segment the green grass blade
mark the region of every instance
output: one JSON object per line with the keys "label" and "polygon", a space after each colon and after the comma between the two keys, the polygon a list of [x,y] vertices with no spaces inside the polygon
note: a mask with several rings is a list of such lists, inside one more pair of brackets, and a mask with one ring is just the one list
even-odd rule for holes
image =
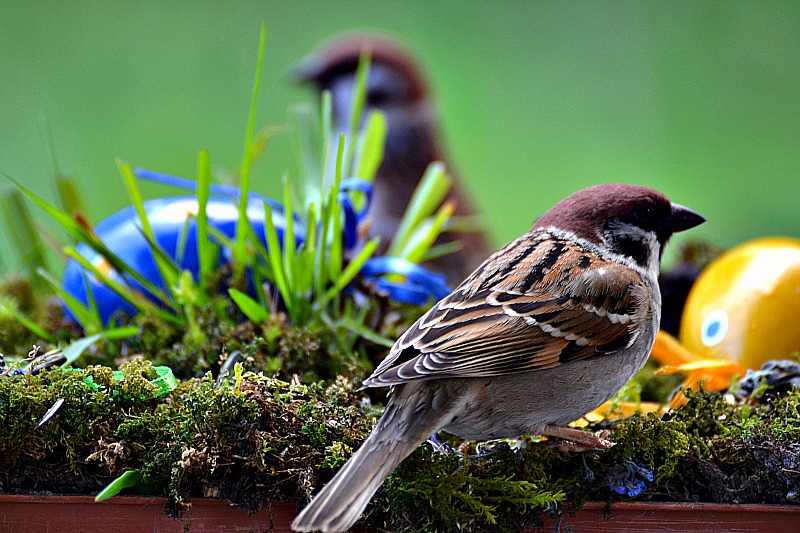
{"label": "green grass blade", "polygon": [[265,308],[268,308],[268,304],[269,305],[265,288],[266,279],[263,274],[259,269],[254,269],[252,272],[254,289],[258,300],[257,300],[260,305]]}
{"label": "green grass blade", "polygon": [[[102,322],[96,307],[86,306],[70,294],[65,291],[58,280],[54,278],[51,274],[43,269],[36,271],[61,299],[70,311],[86,333],[90,334],[102,330]],[[89,302],[93,301],[92,297]]]}
{"label": "green grass blade", "polygon": [[179,326],[185,326],[181,318],[164,311],[148,300],[145,296],[133,291],[131,288],[112,279],[99,270],[84,257],[71,247],[66,247],[63,252],[69,257],[73,258],[85,269],[93,275],[111,290],[131,304],[141,313],[152,313],[170,323]]}
{"label": "green grass blade", "polygon": [[23,315],[12,309],[10,313],[13,317],[16,320],[33,333],[43,340],[53,343],[56,341],[55,337],[45,330],[34,321],[27,318]]}
{"label": "green grass blade", "polygon": [[355,152],[356,142],[361,124],[361,117],[366,98],[366,90],[371,59],[371,50],[365,50],[360,57],[356,72],[356,82],[353,97],[351,120],[348,135],[349,144],[345,160],[344,175],[349,177],[353,167],[353,161]]}
{"label": "green grass blade", "polygon": [[394,341],[377,333],[362,323],[350,317],[344,317],[339,322],[345,329],[354,333],[380,346],[390,348],[394,345]]}
{"label": "green grass blade", "polygon": [[321,123],[322,131],[322,152],[319,159],[324,162],[326,158],[327,154],[330,149],[330,144],[333,134],[332,111],[332,95],[330,90],[326,90],[321,93],[321,98],[320,109],[322,117]]}
{"label": "green grass blade", "polygon": [[232,299],[243,313],[254,323],[260,323],[264,322],[269,318],[269,314],[266,308],[257,301],[241,291],[232,288],[228,290],[228,292]]}
{"label": "green grass blade", "polygon": [[[329,239],[332,231],[332,221],[340,216],[338,208],[337,193],[339,185],[344,148],[344,135],[340,134],[337,149],[334,182],[328,189],[325,185],[325,176],[321,176],[320,191],[320,230],[318,237],[314,267],[315,275],[315,295],[322,295],[330,279],[330,248]],[[328,168],[327,161],[323,164],[323,168]]]}
{"label": "green grass blade", "polygon": [[[156,245],[155,247],[156,240],[145,209],[143,199],[136,183],[136,177],[131,167],[118,159],[117,164],[123,178],[124,182],[133,206],[137,213],[141,224],[141,231],[150,244],[152,250],[156,252],[156,248],[161,249]],[[166,254],[162,253],[154,253],[153,256],[160,273],[167,287],[172,287],[177,285],[178,269],[174,268],[174,261]]]}
{"label": "green grass blade", "polygon": [[55,342],[55,337],[48,332],[33,320],[29,319],[25,316],[10,302],[6,302],[4,298],[0,298],[0,315],[7,315],[11,317],[40,338],[46,341],[53,343]]}
{"label": "green grass blade", "polygon": [[132,337],[138,335],[140,329],[136,326],[128,326],[126,327],[109,329],[91,336],[82,338],[74,341],[61,351],[67,360],[60,366],[64,367],[68,366],[75,362],[82,354],[85,350],[96,342],[102,339],[122,339]]}
{"label": "green grass blade", "polygon": [[329,279],[336,280],[341,272],[343,261],[342,218],[340,214],[339,204],[334,204],[331,217],[331,237],[329,242],[328,271]]}
{"label": "green grass blade", "polygon": [[72,213],[85,212],[84,205],[76,183],[74,179],[68,176],[56,176],[55,183],[57,193],[62,210],[67,213]]}
{"label": "green grass blade", "polygon": [[198,170],[197,174],[198,184],[196,193],[198,205],[197,222],[197,252],[199,267],[198,281],[202,292],[206,292],[208,281],[213,271],[217,256],[213,242],[209,239],[207,206],[210,196],[211,176],[209,151],[201,150],[198,154]]}
{"label": "green grass blade", "polygon": [[367,243],[355,258],[349,262],[339,276],[335,279],[334,284],[325,294],[320,301],[320,305],[324,305],[339,294],[353,279],[358,273],[365,263],[373,254],[379,243],[379,239],[375,238]]}
{"label": "green grass blade", "polygon": [[382,112],[374,111],[368,115],[366,127],[363,134],[359,137],[359,141],[356,153],[356,160],[357,162],[354,176],[370,182],[372,182],[383,157],[385,143],[387,132],[387,125],[385,116]]}
{"label": "green grass blade", "polygon": [[463,244],[458,241],[453,241],[430,247],[428,251],[424,254],[423,261],[428,261],[458,252],[463,248]]}
{"label": "green grass blade", "polygon": [[10,181],[32,201],[40,207],[77,241],[85,243],[97,253],[103,256],[113,268],[119,272],[129,275],[149,291],[157,295],[161,294],[159,289],[137,271],[128,265],[112,252],[104,244],[93,232],[88,230],[75,220],[44,200],[15,180],[4,173],[0,172],[4,177]]}
{"label": "green grass blade", "polygon": [[255,136],[251,146],[251,152],[250,157],[251,165],[259,160],[261,156],[265,153],[270,141],[274,138],[285,132],[285,126],[278,124],[270,124],[261,128]]}
{"label": "green grass blade", "polygon": [[419,224],[433,213],[445,198],[451,185],[451,181],[446,173],[444,164],[440,162],[434,162],[429,165],[423,177],[415,191],[387,253],[390,256],[397,256],[406,245],[406,243]]}
{"label": "green grass blade", "polygon": [[231,239],[217,228],[212,225],[208,225],[208,231],[211,236],[218,242],[220,246],[224,248],[233,249],[234,241]]}
{"label": "green grass blade", "polygon": [[414,263],[420,263],[425,255],[439,235],[455,209],[455,204],[447,202],[443,205],[432,219],[428,219],[419,225],[406,242],[402,250],[399,251],[397,257],[405,259]]}
{"label": "green grass blade", "polygon": [[95,502],[100,502],[110,498],[116,495],[124,489],[132,487],[137,485],[141,482],[142,476],[141,472],[137,470],[128,470],[118,477],[97,494],[95,498]]}
{"label": "green grass blade", "polygon": [[[177,286],[182,270],[172,257],[155,241],[151,235],[147,235],[140,229],[142,235],[145,239],[152,254],[156,263],[160,265],[160,271],[170,292],[172,287]],[[174,298],[171,292],[161,298],[164,303],[171,306]],[[179,240],[177,254],[179,258],[185,245],[185,236],[183,236]],[[156,294],[161,295],[163,291],[159,291],[156,287]],[[183,240],[184,246],[179,245],[181,240]],[[184,227],[183,235],[186,232]]]}
{"label": "green grass blade", "polygon": [[171,261],[178,265],[184,261],[186,246],[188,240],[189,230],[191,224],[191,220],[195,218],[193,214],[189,213],[187,217],[184,221],[176,245],[175,259],[170,258]]}
{"label": "green grass blade", "polygon": [[328,235],[331,241],[325,241],[328,245],[328,275],[330,280],[336,280],[341,272],[343,260],[342,225],[342,214],[341,205],[338,198],[343,169],[343,163],[345,140],[344,134],[339,136],[339,143],[337,151],[334,181],[329,192],[328,205],[328,225],[330,233]]}
{"label": "green grass blade", "polygon": [[135,175],[132,168],[121,160],[117,160],[117,165],[122,177],[132,204],[136,211],[145,234],[152,237],[153,233],[151,226],[144,207],[144,201],[138,188]]}
{"label": "green grass blade", "polygon": [[307,221],[305,226],[306,230],[304,243],[298,249],[294,265],[295,292],[299,295],[310,295],[314,288],[314,263],[316,255],[317,223],[317,213],[316,204],[312,202],[308,206],[306,215]]}
{"label": "green grass blade", "polygon": [[[92,316],[97,317],[98,324],[102,323],[100,318],[99,309],[97,305],[96,299],[90,285],[89,277],[87,273],[82,271],[81,273],[82,279],[84,286],[85,293],[87,297],[87,306]],[[83,333],[86,333],[85,329]]]}
{"label": "green grass blade", "polygon": [[[255,257],[246,256],[247,261],[245,266],[254,268],[254,274],[270,279],[274,279],[269,261],[269,255],[266,247],[257,236],[253,227],[248,221],[247,227],[250,244],[251,242],[255,253]],[[218,229],[212,225],[208,225],[209,234],[218,242],[217,253],[220,248],[232,250],[235,243]],[[264,263],[258,262],[259,258]],[[263,276],[259,272],[263,271]]]}
{"label": "green grass blade", "polygon": [[272,281],[277,287],[281,295],[286,306],[289,317],[293,318],[293,313],[296,307],[293,295],[290,291],[283,267],[282,256],[276,229],[272,217],[272,211],[269,205],[264,202],[265,216],[265,231],[267,239],[267,250],[273,277]]}
{"label": "green grass blade", "polygon": [[79,240],[82,240],[82,236],[85,231],[78,223],[69,216],[47,202],[25,187],[19,182],[4,173],[0,172],[6,179],[10,181],[31,200],[41,208],[74,237]]}
{"label": "green grass blade", "polygon": [[287,174],[282,177],[283,188],[284,226],[283,245],[283,263],[289,289],[292,290],[295,286],[294,274],[295,268],[296,241],[294,231],[294,213],[292,201],[290,185]]}
{"label": "green grass blade", "polygon": [[61,171],[54,142],[51,128],[46,116],[43,115],[40,120],[40,127],[45,143],[45,147],[50,158],[52,176],[61,209],[68,214],[72,214],[80,212],[85,212],[75,180],[71,177],[66,175]]}
{"label": "green grass blade", "polygon": [[446,225],[444,229],[445,232],[452,232],[467,233],[483,231],[485,228],[479,216],[453,216]]}
{"label": "green grass blade", "polygon": [[246,266],[249,267],[254,267],[258,264],[257,259],[268,261],[268,253],[267,248],[260,238],[251,224],[248,224],[248,230],[251,247],[255,254],[248,254]]}
{"label": "green grass blade", "polygon": [[[315,124],[313,118],[313,114],[309,105],[296,105],[291,110],[291,115],[293,120],[296,125],[293,137],[293,148],[296,152],[298,159],[300,163],[301,175],[316,178],[322,175],[322,171],[320,165],[320,161],[324,161],[324,152],[325,148],[324,143],[321,147],[317,145],[317,136],[315,132]],[[311,182],[305,185],[310,189],[314,180],[308,180]],[[319,153],[323,153],[323,157],[319,157]]]}
{"label": "green grass blade", "polygon": [[316,295],[321,295],[327,283],[327,269],[325,266],[326,236],[329,229],[329,221],[328,213],[329,209],[324,200],[321,205],[320,214],[320,228],[316,235],[314,250],[314,290]]}
{"label": "green grass blade", "polygon": [[264,55],[266,34],[266,22],[262,21],[260,33],[255,78],[253,87],[251,104],[247,124],[244,151],[241,165],[240,178],[239,216],[236,227],[234,254],[235,277],[242,274],[244,269],[244,258],[246,253],[247,237],[247,230],[246,226],[249,222],[247,218],[247,208],[249,196],[249,182],[252,159],[252,153],[253,135]]}
{"label": "green grass blade", "polygon": [[7,230],[18,257],[22,260],[23,267],[29,273],[33,273],[37,269],[46,265],[45,247],[40,236],[40,232],[36,227],[28,207],[23,200],[22,194],[17,190],[11,189],[4,192],[2,198],[3,213]]}

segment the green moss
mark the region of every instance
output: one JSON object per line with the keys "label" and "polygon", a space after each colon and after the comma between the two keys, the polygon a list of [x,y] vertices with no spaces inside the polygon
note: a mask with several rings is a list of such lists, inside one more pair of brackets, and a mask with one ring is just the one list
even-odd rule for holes
{"label": "green moss", "polygon": [[[10,376],[0,380],[0,421],[2,425],[0,485],[7,491],[35,492],[54,489],[46,469],[38,464],[68,464],[73,473],[57,485],[58,492],[75,493],[95,492],[126,469],[141,469],[145,483],[171,498],[173,510],[179,511],[190,497],[217,494],[255,511],[267,499],[296,499],[308,496],[303,487],[297,484],[293,472],[303,472],[307,478],[329,476],[336,456],[340,462],[368,431],[371,418],[362,414],[357,397],[347,383],[340,381],[327,388],[320,385],[296,386],[261,375],[245,373],[238,395],[232,379],[218,383],[210,376],[188,380],[169,396],[155,398],[150,384],[152,365],[142,359],[122,365],[124,380],[113,380],[107,367],[93,367],[84,371],[48,371],[36,376]],[[64,398],[64,403],[55,416],[37,430],[36,423],[58,398]],[[328,421],[311,439],[303,428],[324,418]],[[95,390],[83,381],[90,376],[99,389]],[[37,477],[28,475],[33,470],[41,471]]]}
{"label": "green moss", "polygon": [[[78,361],[86,369],[75,371],[49,370],[36,375],[6,375],[0,381],[0,489],[5,492],[95,493],[127,469],[142,471],[141,492],[168,497],[170,513],[181,514],[195,496],[223,498],[254,512],[268,500],[307,501],[326,483],[366,437],[382,410],[354,389],[386,349],[363,341],[349,347],[336,328],[295,328],[279,313],[260,325],[245,320],[228,300],[221,298],[197,309],[194,318],[203,335],[195,338],[149,315],[135,319],[141,335],[129,340],[99,342]],[[436,454],[424,445],[401,464],[377,494],[364,519],[367,527],[409,531],[514,531],[539,521],[541,512],[567,513],[589,500],[616,501],[632,499],[611,490],[634,464],[654,471],[639,499],[695,501],[789,503],[800,482],[800,392],[758,403],[755,397],[733,403],[722,394],[689,390],[685,406],[665,416],[646,415],[592,425],[587,430],[607,430],[617,445],[604,453],[561,453],[547,441],[524,439],[475,445],[450,436],[451,445],[466,450],[469,456]],[[420,311],[376,301],[365,322],[380,325],[380,334],[396,337]],[[648,367],[616,397],[634,401],[661,394]],[[182,380],[174,392],[158,397],[152,384],[156,365],[170,366]],[[64,324],[59,307],[27,304],[23,308],[40,318],[44,313],[63,326],[56,336],[67,340],[77,335]],[[33,338],[11,325],[2,338],[26,351]],[[220,381],[216,377],[222,364],[237,351],[242,364]],[[37,427],[44,414],[61,398],[64,403],[48,421]],[[122,381],[111,378],[116,365],[123,371]],[[220,305],[234,321],[220,320]]]}
{"label": "green moss", "polygon": [[[170,395],[155,397],[151,381],[155,376],[151,362],[138,358],[121,366],[125,379],[113,380],[109,367],[95,366],[79,371],[50,370],[37,375],[6,376],[0,380],[0,462],[0,484],[5,492],[94,493],[128,468],[141,470],[146,492],[169,497],[171,512],[181,513],[193,497],[222,497],[252,511],[268,500],[307,500],[327,481],[367,435],[380,412],[353,389],[354,380],[341,377],[329,384],[289,382],[245,371],[238,386],[235,378],[216,380],[210,375],[185,380]],[[800,396],[796,392],[764,405],[730,404],[720,393],[688,392],[689,403],[665,418],[649,415],[603,423],[590,429],[608,429],[617,445],[605,453],[559,453],[546,441],[523,440],[462,447],[473,455],[440,455],[424,445],[407,459],[387,481],[368,510],[367,525],[393,530],[448,531],[455,527],[475,531],[512,531],[537,521],[543,509],[563,512],[589,500],[629,500],[609,488],[628,458],[649,466],[656,474],[638,499],[786,502],[797,482],[797,441],[800,436]],[[53,418],[36,428],[44,413],[61,397],[65,401]],[[90,376],[98,390],[85,383]]]}
{"label": "green moss", "polygon": [[353,448],[339,441],[325,447],[325,456],[320,466],[322,468],[335,469],[343,465],[352,454],[353,452]]}
{"label": "green moss", "polygon": [[779,399],[773,403],[773,409],[770,414],[772,422],[769,428],[770,435],[776,440],[786,442],[800,442],[800,392],[796,388],[794,392]]}
{"label": "green moss", "polygon": [[429,445],[418,450],[397,469],[384,486],[373,509],[381,509],[383,503],[394,511],[391,515],[373,513],[369,518],[373,526],[392,530],[415,531],[451,531],[457,528],[465,530],[513,531],[537,518],[539,512],[552,506],[564,499],[565,495],[546,482],[544,475],[535,480],[528,478],[522,457],[505,446],[486,457],[467,458],[457,454],[444,455],[432,453]]}
{"label": "green moss", "polygon": [[625,420],[625,424],[615,424],[611,432],[611,438],[616,444],[609,453],[620,460],[634,457],[647,463],[655,470],[655,479],[658,481],[674,475],[678,466],[690,450],[690,438],[686,430],[686,424],[677,420],[665,420],[653,414],[643,416],[635,416]]}
{"label": "green moss", "polygon": [[[495,444],[488,454],[471,456],[467,461],[457,455],[445,456],[433,454],[427,446],[417,451],[398,468],[381,491],[369,519],[372,525],[396,530],[447,531],[456,527],[476,531],[517,530],[524,524],[536,523],[540,511],[549,507],[559,514],[579,507],[587,500],[615,501],[632,499],[612,491],[628,460],[653,470],[654,475],[637,499],[656,500],[791,503],[800,475],[791,465],[800,465],[797,438],[800,427],[800,398],[796,392],[769,405],[730,404],[723,394],[701,391],[688,392],[689,404],[669,415],[660,417],[653,414],[598,424],[588,429],[608,429],[616,445],[606,452],[574,454],[558,452],[545,441],[537,442],[526,440]],[[391,519],[376,510],[392,508]]]}

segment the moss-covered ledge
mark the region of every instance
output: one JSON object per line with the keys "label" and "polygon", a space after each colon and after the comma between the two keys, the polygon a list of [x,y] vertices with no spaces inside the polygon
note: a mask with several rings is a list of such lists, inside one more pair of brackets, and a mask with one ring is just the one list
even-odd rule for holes
{"label": "moss-covered ledge", "polygon": [[[32,494],[93,494],[128,469],[140,470],[143,480],[135,492],[167,497],[167,511],[174,516],[187,511],[194,497],[223,498],[254,513],[269,501],[294,501],[301,505],[326,482],[367,434],[380,411],[344,377],[327,385],[290,383],[251,372],[219,381],[209,375],[184,381],[170,394],[155,398],[150,383],[154,369],[148,361],[138,360],[123,365],[124,380],[114,380],[108,367],[95,366],[79,371],[57,370],[0,378],[0,492]],[[665,416],[650,415],[605,422],[589,429],[607,429],[618,445],[604,453],[566,454],[554,450],[548,442],[525,439],[482,444],[453,442],[464,454],[441,455],[425,444],[401,465],[376,497],[364,519],[367,526],[396,530],[450,530],[455,526],[474,531],[514,530],[578,510],[587,500],[797,504],[800,481],[800,395],[796,391],[768,404],[729,403],[721,393],[690,392],[688,404]],[[37,428],[44,414],[62,397],[64,402],[53,417]],[[99,390],[87,385],[89,375]]]}

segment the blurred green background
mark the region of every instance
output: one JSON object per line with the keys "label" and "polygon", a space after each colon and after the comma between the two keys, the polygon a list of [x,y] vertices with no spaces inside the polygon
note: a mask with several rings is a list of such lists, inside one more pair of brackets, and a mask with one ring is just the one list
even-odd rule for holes
{"label": "blurred green background", "polygon": [[[128,203],[114,160],[117,156],[134,165],[193,178],[197,149],[208,148],[215,167],[236,168],[241,156],[261,18],[267,21],[266,67],[257,126],[287,122],[289,105],[311,99],[311,91],[291,85],[289,67],[326,38],[343,31],[367,28],[386,31],[408,43],[423,62],[437,94],[447,147],[456,170],[469,185],[498,246],[524,232],[539,213],[578,188],[599,182],[620,181],[650,185],[706,215],[710,222],[692,233],[725,247],[764,234],[800,234],[800,1],[525,2],[439,1],[368,2],[364,1],[64,1],[0,0],[0,169],[50,200],[55,198],[42,120],[49,122],[62,171],[75,176],[90,205],[86,216],[94,223]],[[295,169],[292,139],[285,134],[274,140],[252,174],[256,190],[278,196],[280,176]],[[0,235],[2,269],[14,266],[3,230]],[[175,192],[147,184],[144,189],[149,196]],[[45,222],[45,214],[32,206],[34,215]]]}

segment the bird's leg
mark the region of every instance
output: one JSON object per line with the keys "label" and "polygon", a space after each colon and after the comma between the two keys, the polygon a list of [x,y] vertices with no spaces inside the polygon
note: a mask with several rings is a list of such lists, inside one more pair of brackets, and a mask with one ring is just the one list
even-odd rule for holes
{"label": "bird's leg", "polygon": [[555,444],[554,447],[563,452],[581,452],[589,450],[605,450],[610,448],[616,444],[607,439],[609,433],[605,430],[597,433],[593,433],[572,428],[563,427],[552,425],[548,425],[539,433],[543,435],[560,438],[565,440]]}
{"label": "bird's leg", "polygon": [[589,483],[593,483],[596,477],[593,471],[592,471],[587,463],[585,454],[582,454],[579,456],[583,464],[586,477]]}

